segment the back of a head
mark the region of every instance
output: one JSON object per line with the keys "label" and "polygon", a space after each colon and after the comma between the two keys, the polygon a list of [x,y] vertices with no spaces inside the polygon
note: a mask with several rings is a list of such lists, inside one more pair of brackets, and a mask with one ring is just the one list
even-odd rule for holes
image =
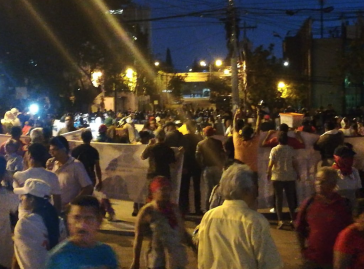
{"label": "back of a head", "polygon": [[253,173],[247,165],[243,164],[233,163],[228,169],[223,172],[220,182],[221,193],[224,199],[229,200],[241,200],[244,195],[251,192],[253,187]]}
{"label": "back of a head", "polygon": [[70,202],[70,206],[75,206],[91,208],[94,210],[95,214],[98,218],[102,219],[102,216],[100,204],[98,200],[98,199],[93,196],[89,195],[84,195],[82,196],[78,196],[73,200]]}
{"label": "back of a head", "polygon": [[283,123],[281,125],[280,123],[279,130],[279,131],[286,132],[286,134],[289,130],[289,126],[287,124]]}
{"label": "back of a head", "polygon": [[158,130],[157,129],[155,136],[158,141],[164,141],[166,137],[166,134],[164,130],[162,129]]}
{"label": "back of a head", "polygon": [[279,144],[283,145],[287,145],[288,143],[288,136],[287,132],[281,131],[278,134],[278,140]]}
{"label": "back of a head", "polygon": [[15,126],[11,128],[11,134],[12,138],[16,138],[16,139],[20,138],[21,134],[22,134],[22,130],[21,127],[17,126]]}
{"label": "back of a head", "polygon": [[336,186],[338,180],[340,179],[337,172],[334,168],[325,166],[327,167],[322,167],[318,170],[317,174],[322,174],[324,177],[326,182],[328,183]]}
{"label": "back of a head", "polygon": [[87,130],[83,130],[81,134],[81,139],[82,137],[83,142],[88,143],[92,141],[93,135],[92,137],[92,132],[90,130],[86,129]]}
{"label": "back of a head", "polygon": [[43,144],[37,143],[33,143],[28,147],[28,151],[30,155],[30,156],[34,161],[42,164],[44,166],[49,156],[49,154],[46,148]]}
{"label": "back of a head", "polygon": [[244,127],[245,123],[244,120],[241,119],[237,119],[236,122],[236,129],[240,130]]}
{"label": "back of a head", "polygon": [[249,140],[253,137],[254,131],[252,127],[250,126],[244,126],[242,130],[242,136],[244,140]]}
{"label": "back of a head", "polygon": [[44,142],[43,129],[41,128],[34,128],[30,133],[30,138],[32,143],[40,143]]}
{"label": "back of a head", "polygon": [[69,151],[69,146],[68,142],[66,138],[62,136],[55,136],[57,137],[53,137],[50,141],[50,145],[56,146],[56,147],[60,149],[65,149],[68,153]]}

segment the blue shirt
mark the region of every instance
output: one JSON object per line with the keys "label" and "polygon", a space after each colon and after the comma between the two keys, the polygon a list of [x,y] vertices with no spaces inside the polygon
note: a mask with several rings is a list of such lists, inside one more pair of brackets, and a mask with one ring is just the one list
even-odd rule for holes
{"label": "blue shirt", "polygon": [[111,247],[105,244],[98,242],[94,247],[90,248],[81,247],[77,246],[68,240],[65,240],[50,251],[50,255],[47,263],[45,267],[47,269],[85,269],[83,268],[92,269],[103,268],[114,269],[118,269],[118,262],[115,254]]}

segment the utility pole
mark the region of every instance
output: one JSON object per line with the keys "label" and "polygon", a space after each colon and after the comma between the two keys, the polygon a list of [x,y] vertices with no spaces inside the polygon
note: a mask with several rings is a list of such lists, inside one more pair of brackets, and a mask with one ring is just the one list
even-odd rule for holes
{"label": "utility pole", "polygon": [[232,109],[234,113],[240,106],[239,90],[238,85],[238,71],[237,67],[238,61],[238,39],[236,34],[238,29],[237,28],[237,22],[236,13],[234,5],[234,0],[228,0],[228,9],[227,7],[228,15],[228,21],[230,18],[231,22],[231,27],[232,27],[231,31],[230,44],[231,45],[233,49],[233,53],[231,59],[231,69],[232,77],[231,75],[232,89]]}
{"label": "utility pole", "polygon": [[324,5],[324,0],[319,0],[320,2],[320,22],[321,26],[320,24],[320,28],[321,40],[323,37],[323,21]]}

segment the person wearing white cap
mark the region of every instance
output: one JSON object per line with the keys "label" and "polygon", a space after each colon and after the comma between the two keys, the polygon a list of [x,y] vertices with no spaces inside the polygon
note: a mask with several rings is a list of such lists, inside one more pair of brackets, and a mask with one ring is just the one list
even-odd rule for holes
{"label": "person wearing white cap", "polygon": [[48,201],[51,194],[51,186],[42,180],[29,178],[25,183],[23,187],[14,189],[15,194],[21,195],[21,206],[26,210],[30,212],[19,220],[15,227],[14,236],[14,245],[16,261],[21,269],[43,269],[48,255],[48,251],[60,242],[62,238],[65,238],[65,229],[63,223],[59,218],[56,210],[53,205]]}
{"label": "person wearing white cap", "polygon": [[[11,268],[11,261],[14,254],[14,249],[12,237],[11,226],[9,215],[9,213],[15,213],[17,209],[19,202],[19,197],[8,190],[0,184],[0,236],[0,268]],[[1,156],[0,159],[0,183],[4,180],[6,173],[6,162],[5,158]]]}

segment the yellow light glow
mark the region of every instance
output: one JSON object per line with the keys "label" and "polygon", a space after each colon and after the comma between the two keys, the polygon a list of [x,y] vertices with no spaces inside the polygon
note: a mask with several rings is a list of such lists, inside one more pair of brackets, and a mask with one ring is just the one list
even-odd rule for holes
{"label": "yellow light glow", "polygon": [[281,88],[279,89],[286,87],[286,84],[282,81],[281,80],[278,84],[278,88]]}
{"label": "yellow light glow", "polygon": [[134,73],[133,69],[129,68],[126,70],[126,77],[130,79],[134,78],[133,77],[133,73]]}
{"label": "yellow light glow", "polygon": [[159,66],[160,64],[157,60],[154,64],[155,66]]}
{"label": "yellow light glow", "polygon": [[215,61],[215,65],[218,67],[222,65],[222,60],[219,60],[219,59]]}
{"label": "yellow light glow", "polygon": [[224,69],[224,74],[226,75],[230,74],[230,71],[228,69]]}
{"label": "yellow light glow", "polygon": [[205,61],[200,61],[200,66],[204,67],[208,66],[207,65]]}
{"label": "yellow light glow", "polygon": [[103,75],[104,74],[100,71],[96,71],[92,73],[91,78],[91,79],[93,86],[98,87],[101,83],[101,81],[100,81]]}

